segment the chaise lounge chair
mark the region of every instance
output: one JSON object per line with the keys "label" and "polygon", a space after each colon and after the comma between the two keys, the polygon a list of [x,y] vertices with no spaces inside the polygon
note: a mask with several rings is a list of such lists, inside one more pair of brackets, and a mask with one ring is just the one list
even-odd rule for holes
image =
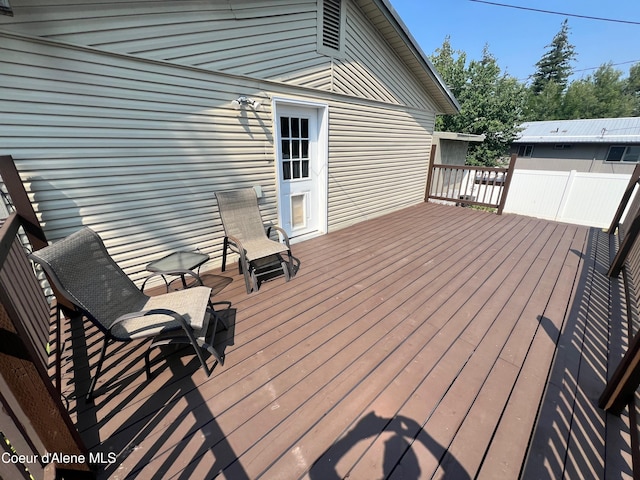
{"label": "chaise lounge chair", "polygon": [[[109,255],[100,237],[92,230],[86,227],[63,239],[31,254],[31,258],[42,266],[49,279],[64,297],[72,303],[78,311],[104,332],[105,337],[97,367],[86,396],[87,400],[91,400],[106,354],[108,344],[114,341],[127,342],[150,337],[154,339],[145,355],[145,366],[147,377],[151,377],[149,351],[156,346],[177,343],[186,343],[192,346],[208,377],[212,371],[205,361],[204,352],[208,352],[222,365],[223,359],[212,345],[217,325],[218,317],[213,311],[210,301],[210,288],[202,286],[150,297],[140,291]],[[210,338],[205,337],[210,330]]]}
{"label": "chaise lounge chair", "polygon": [[[239,269],[244,275],[247,293],[258,290],[258,277],[268,275],[281,270],[287,282],[294,274],[289,238],[282,228],[275,226],[270,226],[265,230],[258,205],[256,192],[252,187],[235,190],[216,192],[217,203],[225,232],[223,247],[222,271],[225,271],[228,250],[239,255]],[[284,243],[272,240],[268,237],[272,229],[277,231],[283,239]],[[281,256],[286,253],[286,260]]]}

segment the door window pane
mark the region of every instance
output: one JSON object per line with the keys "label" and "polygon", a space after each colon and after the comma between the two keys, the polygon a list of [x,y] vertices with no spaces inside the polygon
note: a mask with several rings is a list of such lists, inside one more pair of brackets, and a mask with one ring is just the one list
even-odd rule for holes
{"label": "door window pane", "polygon": [[280,134],[281,148],[282,176],[283,180],[289,180],[305,178],[309,178],[310,168],[310,156],[309,119],[305,118],[287,117],[280,117]]}
{"label": "door window pane", "polygon": [[282,166],[283,168],[283,179],[288,180],[292,179],[291,178],[291,163],[289,162],[283,162]]}
{"label": "door window pane", "polygon": [[281,131],[281,136],[282,138],[291,136],[290,135],[289,124],[289,118],[287,117],[281,117],[280,121]]}
{"label": "door window pane", "polygon": [[281,141],[282,151],[282,156],[283,160],[286,160],[291,158],[290,151],[290,145],[289,140],[283,140]]}
{"label": "door window pane", "polygon": [[299,123],[300,119],[296,118],[292,118],[291,121],[291,137],[299,137],[300,135]]}

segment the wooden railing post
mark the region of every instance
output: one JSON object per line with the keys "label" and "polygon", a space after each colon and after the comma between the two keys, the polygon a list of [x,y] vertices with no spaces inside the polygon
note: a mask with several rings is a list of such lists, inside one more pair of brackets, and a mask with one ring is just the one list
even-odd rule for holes
{"label": "wooden railing post", "polygon": [[620,414],[634,394],[640,384],[640,334],[637,334],[633,339],[628,349],[599,399],[598,403],[599,407],[616,415]]}
{"label": "wooden railing post", "polygon": [[607,274],[610,277],[617,277],[622,269],[629,253],[640,232],[640,211],[638,211],[635,216],[628,232],[626,232],[621,244]]}
{"label": "wooden railing post", "polygon": [[45,234],[41,227],[27,194],[12,157],[8,155],[0,156],[0,176],[7,189],[12,202],[17,212],[22,218],[22,225],[32,247],[37,250],[48,245]]}
{"label": "wooden railing post", "polygon": [[506,202],[507,197],[510,187],[510,185],[517,158],[517,154],[512,154],[510,160],[509,166],[506,175],[505,183],[503,189],[500,203],[498,207],[497,215],[501,215],[504,209]]}
{"label": "wooden railing post", "polygon": [[[34,251],[38,250],[47,246],[48,242],[22,182],[12,157],[8,155],[0,156],[0,177],[5,185],[16,212],[21,217],[21,224]],[[73,312],[76,308],[63,296],[58,294],[55,286],[51,285],[52,290],[57,300],[57,305],[69,312]]]}
{"label": "wooden railing post", "polygon": [[[635,393],[640,383],[640,332],[630,339],[629,347],[606,386],[598,402],[599,407],[615,414],[620,414]],[[634,251],[638,249],[637,241],[640,234],[640,209],[634,208],[633,211],[628,212],[628,216],[633,215],[631,223],[625,219],[624,235],[617,252],[608,272],[608,277],[616,277],[623,271],[625,293],[627,298],[627,302],[638,303],[638,296],[630,282],[626,269],[627,257]],[[613,234],[617,229],[621,234],[620,221],[623,213],[627,208],[636,185],[640,180],[640,164],[634,170],[609,229],[609,234]],[[633,316],[629,307],[628,317]],[[633,272],[633,278],[637,277],[637,272]],[[630,329],[629,337],[633,336]],[[633,271],[635,267],[629,266]]]}
{"label": "wooden railing post", "polygon": [[618,226],[622,216],[628,204],[636,185],[640,179],[640,164],[637,164],[633,172],[623,196],[616,212],[613,218],[608,231],[609,234],[614,234]]}
{"label": "wooden railing post", "polygon": [[437,145],[433,144],[432,143],[429,162],[428,167],[427,181],[426,185],[425,196],[424,201],[427,202],[429,198],[430,194],[432,180],[433,178],[434,164]]}

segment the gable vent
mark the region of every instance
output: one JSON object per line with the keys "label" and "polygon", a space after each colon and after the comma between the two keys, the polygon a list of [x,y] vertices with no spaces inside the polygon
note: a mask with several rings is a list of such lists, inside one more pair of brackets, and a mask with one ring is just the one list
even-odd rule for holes
{"label": "gable vent", "polygon": [[340,44],[341,8],[341,0],[323,0],[323,22],[322,43],[325,47],[337,50],[340,50]]}

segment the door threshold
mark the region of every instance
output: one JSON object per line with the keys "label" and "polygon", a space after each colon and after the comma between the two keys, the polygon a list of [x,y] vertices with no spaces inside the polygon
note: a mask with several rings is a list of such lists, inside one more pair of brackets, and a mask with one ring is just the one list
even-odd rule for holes
{"label": "door threshold", "polygon": [[314,232],[310,232],[303,234],[297,235],[294,237],[290,237],[290,243],[293,244],[308,240],[319,236],[323,235],[324,233],[320,231],[312,231]]}

